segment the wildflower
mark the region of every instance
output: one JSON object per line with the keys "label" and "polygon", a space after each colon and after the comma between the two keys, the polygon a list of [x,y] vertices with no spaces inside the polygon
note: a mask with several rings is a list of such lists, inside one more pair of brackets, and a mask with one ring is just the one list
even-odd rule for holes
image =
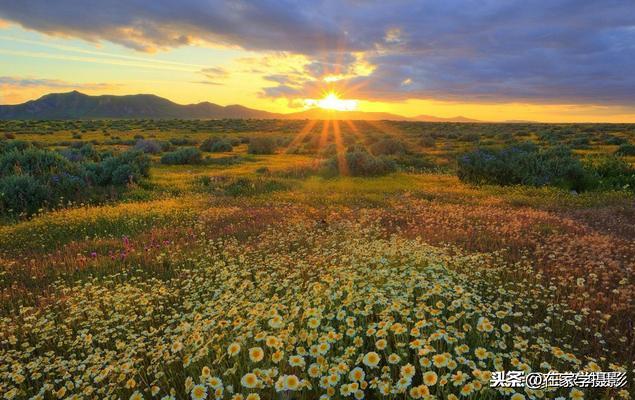
{"label": "wildflower", "polygon": [[298,355],[294,355],[294,356],[289,357],[289,365],[293,367],[304,367],[305,365],[305,363],[304,358]]}
{"label": "wildflower", "polygon": [[426,386],[432,386],[436,384],[438,378],[437,374],[433,371],[428,371],[423,374],[423,381]]}
{"label": "wildflower", "polygon": [[570,399],[575,400],[580,400],[584,398],[584,393],[578,389],[573,388],[570,392],[569,397],[570,395]]}
{"label": "wildflower", "polygon": [[365,377],[365,373],[363,369],[359,367],[356,367],[349,372],[349,378],[350,380],[355,382],[359,382],[363,381]]}
{"label": "wildflower", "polygon": [[228,355],[233,356],[237,355],[240,351],[241,349],[241,347],[239,343],[233,342],[235,343],[230,344],[228,347],[227,351]]}
{"label": "wildflower", "polygon": [[192,400],[201,400],[206,398],[207,396],[207,388],[206,386],[201,384],[197,384],[192,388],[191,392],[191,396]]}
{"label": "wildflower", "polygon": [[129,400],[143,400],[143,396],[139,391],[135,391],[130,397]]}
{"label": "wildflower", "polygon": [[243,376],[241,380],[241,384],[243,387],[251,389],[251,388],[255,388],[258,384],[258,377],[253,373],[248,373]]}
{"label": "wildflower", "polygon": [[287,375],[284,381],[284,385],[285,389],[290,390],[297,390],[300,384],[300,380],[294,375]]}
{"label": "wildflower", "polygon": [[411,364],[409,363],[403,366],[402,366],[400,370],[401,376],[406,377],[404,378],[409,378],[413,377],[416,371],[415,367]]}
{"label": "wildflower", "polygon": [[380,357],[377,353],[373,352],[368,352],[363,358],[363,363],[367,366],[371,368],[376,368],[381,358]]}
{"label": "wildflower", "polygon": [[249,349],[249,356],[251,361],[254,362],[258,362],[262,360],[264,356],[264,351],[259,347],[254,347]]}
{"label": "wildflower", "polygon": [[480,360],[487,358],[487,350],[482,347],[479,347],[475,349],[474,353],[476,357]]}

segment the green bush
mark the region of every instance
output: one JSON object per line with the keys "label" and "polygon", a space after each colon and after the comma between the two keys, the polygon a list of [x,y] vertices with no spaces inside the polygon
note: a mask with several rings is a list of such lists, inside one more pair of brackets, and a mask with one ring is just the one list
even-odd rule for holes
{"label": "green bush", "polygon": [[202,142],[199,148],[201,151],[212,152],[228,152],[233,150],[233,146],[228,140],[216,137],[211,137],[213,138],[209,138]]}
{"label": "green bush", "polygon": [[596,185],[598,189],[609,190],[628,190],[635,191],[635,168],[619,157],[602,155],[588,158],[585,163],[585,168],[593,174],[596,181]]}
{"label": "green bush", "polygon": [[406,152],[406,148],[404,144],[399,140],[391,138],[381,140],[373,144],[370,149],[373,155],[377,156],[386,155],[394,155],[403,154]]}
{"label": "green bush", "polygon": [[256,137],[249,140],[248,149],[248,153],[253,154],[274,154],[277,146],[276,142],[274,139],[267,137]]}
{"label": "green bush", "polygon": [[50,197],[46,186],[42,184],[35,178],[29,175],[11,175],[0,178],[0,214],[4,215],[16,213],[26,213],[30,215],[36,213],[46,202]]}
{"label": "green bush", "polygon": [[377,157],[372,155],[365,151],[354,151],[350,152],[346,151],[344,161],[346,165],[347,171],[340,171],[340,162],[337,156],[331,158],[324,164],[323,174],[329,176],[333,176],[338,174],[342,175],[348,173],[353,176],[378,176],[387,174],[395,171],[397,166],[393,160],[384,156]]}
{"label": "green bush", "polygon": [[202,161],[202,155],[200,150],[196,148],[192,147],[187,147],[171,152],[166,153],[162,156],[160,161],[162,164],[171,165],[200,164]]}
{"label": "green bush", "polygon": [[96,198],[98,194],[104,192],[96,189],[113,186],[120,186],[139,181],[149,175],[149,159],[142,152],[130,151],[115,155],[106,153],[100,154],[95,151],[90,144],[85,144],[80,148],[64,149],[64,155],[55,151],[17,144],[3,146],[0,156],[0,214],[31,215],[40,209],[58,205],[62,201],[83,201]]}
{"label": "green bush", "polygon": [[519,184],[535,186],[543,186],[548,185],[581,191],[593,187],[593,176],[585,169],[580,161],[574,157],[568,148],[560,146],[541,151],[533,144],[521,144],[500,150],[480,149],[470,152],[458,158],[458,166],[457,175],[462,181],[479,184],[514,185]]}
{"label": "green bush", "polygon": [[615,153],[618,155],[623,156],[635,156],[635,145],[634,145],[630,143],[622,143],[616,151]]}

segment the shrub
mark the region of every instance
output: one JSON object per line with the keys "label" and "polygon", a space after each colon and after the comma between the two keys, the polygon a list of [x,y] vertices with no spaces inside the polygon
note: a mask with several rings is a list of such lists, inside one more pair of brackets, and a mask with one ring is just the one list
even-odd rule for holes
{"label": "shrub", "polygon": [[635,191],[635,168],[619,157],[602,155],[593,157],[586,160],[585,167],[594,174],[598,188],[606,190],[628,190]]}
{"label": "shrub", "polygon": [[149,176],[150,161],[146,155],[139,151],[132,150],[117,155],[104,158],[101,162],[87,166],[92,173],[92,179],[94,179],[95,183],[101,186],[114,185],[121,185],[129,183],[138,182],[143,178]]}
{"label": "shrub", "polygon": [[391,155],[404,154],[406,151],[405,145],[400,141],[396,139],[390,138],[381,140],[373,144],[370,149],[371,149],[372,154],[377,156],[382,155]]}
{"label": "shrub", "polygon": [[627,156],[635,156],[635,145],[634,145],[630,143],[622,143],[616,151],[615,153],[616,155]]}
{"label": "shrub", "polygon": [[201,152],[199,149],[192,147],[187,147],[171,152],[169,152],[162,156],[161,161],[162,164],[171,165],[200,164],[202,161],[202,157]]}
{"label": "shrub", "polygon": [[211,137],[213,138],[209,138],[202,142],[199,148],[201,151],[212,152],[228,152],[233,150],[233,146],[228,140],[216,137]]}
{"label": "shrub", "polygon": [[94,198],[98,192],[95,187],[117,186],[138,181],[149,175],[149,160],[143,153],[131,151],[115,155],[97,153],[89,143],[78,149],[70,148],[64,150],[64,155],[58,152],[29,146],[25,147],[19,144],[11,145],[9,151],[2,151],[0,158],[0,214],[32,214],[41,208],[58,204],[63,199],[67,201],[81,201]]}
{"label": "shrub", "polygon": [[538,150],[536,146],[531,144],[522,144],[498,150],[478,149],[458,158],[458,166],[457,175],[463,181],[478,184],[512,185],[519,184],[535,186],[551,185],[569,189],[582,190],[588,189],[592,184],[592,176],[584,168],[581,162],[573,156],[568,148],[558,146],[545,151]]}
{"label": "shrub", "polygon": [[274,154],[276,147],[276,142],[274,139],[267,137],[257,137],[255,138],[251,138],[248,145],[248,153],[253,154]]}
{"label": "shrub", "polygon": [[29,175],[11,175],[0,178],[0,214],[21,213],[34,214],[42,207],[49,198],[47,188],[35,178]]}
{"label": "shrub", "polygon": [[169,141],[172,145],[179,146],[184,146],[188,145],[189,146],[196,145],[197,141],[192,139],[186,138],[173,138],[169,139]]}
{"label": "shrub", "polygon": [[436,142],[434,138],[430,136],[422,136],[419,141],[419,145],[423,147],[429,147],[427,148],[434,147],[436,143]]}
{"label": "shrub", "polygon": [[364,151],[346,152],[344,159],[348,171],[340,171],[340,163],[337,156],[333,157],[326,162],[323,172],[326,175],[332,175],[348,173],[353,176],[378,176],[387,174],[396,170],[396,164],[392,159],[382,156],[376,157]]}
{"label": "shrub", "polygon": [[134,149],[140,151],[144,153],[153,154],[157,154],[163,151],[164,147],[162,144],[156,141],[152,140],[139,139],[135,144]]}

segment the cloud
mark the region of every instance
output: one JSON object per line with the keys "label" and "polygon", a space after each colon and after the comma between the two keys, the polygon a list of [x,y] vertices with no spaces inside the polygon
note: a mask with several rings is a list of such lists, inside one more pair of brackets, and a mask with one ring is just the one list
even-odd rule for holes
{"label": "cloud", "polygon": [[200,73],[211,79],[225,78],[229,76],[229,72],[225,69],[220,67],[209,67],[201,70]]}
{"label": "cloud", "polygon": [[[534,0],[503,0],[389,1],[363,0],[279,1],[181,0],[128,1],[106,0],[92,2],[89,14],[82,0],[0,0],[0,17],[46,34],[79,38],[95,42],[105,40],[142,51],[152,51],[199,43],[241,47],[245,49],[300,54],[307,58],[300,80],[294,75],[292,84],[278,78],[278,86],[262,89],[265,96],[301,96],[316,88],[316,82],[326,74],[355,72],[361,57],[375,68],[364,76],[349,76],[337,82],[338,87],[367,99],[398,100],[421,98],[468,102],[495,102],[524,101],[542,103],[635,104],[635,17],[632,0]],[[267,69],[266,75],[289,74]]]}
{"label": "cloud", "polygon": [[119,85],[108,83],[74,83],[56,79],[31,78],[25,77],[0,76],[0,101],[3,104],[12,104],[19,103],[32,98],[56,91],[63,91],[78,90],[91,92],[92,91],[98,92],[115,89]]}

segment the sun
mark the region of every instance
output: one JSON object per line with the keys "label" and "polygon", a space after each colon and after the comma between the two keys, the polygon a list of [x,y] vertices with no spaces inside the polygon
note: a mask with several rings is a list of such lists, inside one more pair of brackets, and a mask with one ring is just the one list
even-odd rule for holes
{"label": "sun", "polygon": [[357,109],[357,100],[341,99],[337,93],[333,92],[329,92],[321,99],[316,100],[314,99],[309,99],[305,100],[305,105],[308,107],[318,107],[326,110],[345,111],[352,111]]}

